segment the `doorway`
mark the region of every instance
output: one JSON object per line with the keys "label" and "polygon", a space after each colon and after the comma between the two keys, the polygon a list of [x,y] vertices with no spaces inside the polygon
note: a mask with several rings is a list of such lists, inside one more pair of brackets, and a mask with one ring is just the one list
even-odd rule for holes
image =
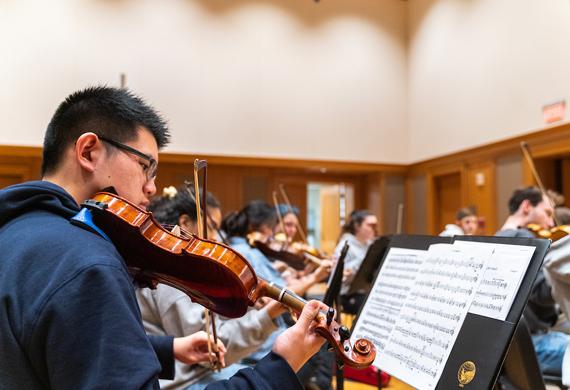
{"label": "doorway", "polygon": [[350,213],[354,208],[354,185],[345,183],[333,183],[309,182],[307,185],[307,238],[309,245],[317,248],[324,253],[331,254],[333,253],[341,233],[341,229]]}

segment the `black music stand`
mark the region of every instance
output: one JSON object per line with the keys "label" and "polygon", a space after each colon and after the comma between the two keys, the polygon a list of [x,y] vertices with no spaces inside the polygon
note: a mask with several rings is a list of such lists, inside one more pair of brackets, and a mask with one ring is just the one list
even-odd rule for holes
{"label": "black music stand", "polygon": [[347,294],[352,294],[359,293],[368,294],[371,289],[377,273],[381,266],[389,245],[391,237],[389,234],[388,236],[381,236],[374,241],[367,250],[365,257],[354,278],[348,290]]}
{"label": "black music stand", "polygon": [[[525,362],[513,362],[505,361],[509,345],[513,342],[511,358],[516,356],[516,351],[529,351],[532,343],[520,338],[525,329],[523,325],[518,327],[523,311],[531,291],[533,283],[541,267],[545,255],[550,245],[550,241],[541,239],[467,236],[443,237],[400,235],[391,237],[390,247],[401,248],[427,250],[431,244],[440,243],[452,243],[456,241],[469,241],[493,244],[502,244],[534,246],[535,250],[519,286],[506,319],[502,320],[468,312],[437,384],[436,390],[458,388],[458,370],[466,361],[477,362],[477,374],[469,385],[473,389],[493,389],[504,361],[507,375],[511,374],[531,366],[527,358]],[[541,378],[537,377],[536,361],[534,367],[525,380],[529,385],[523,389],[540,389]],[[520,343],[527,341],[524,346]],[[360,314],[354,324],[358,322]]]}
{"label": "black music stand", "polygon": [[[344,267],[344,258],[345,258],[349,248],[348,242],[345,242],[338,260],[337,261],[333,271],[329,279],[327,290],[323,299],[323,303],[330,307],[339,306],[340,302],[340,293],[342,282]],[[342,364],[341,362],[337,360],[336,381],[336,390],[344,390],[344,374]],[[340,324],[340,313],[337,309],[337,320]]]}

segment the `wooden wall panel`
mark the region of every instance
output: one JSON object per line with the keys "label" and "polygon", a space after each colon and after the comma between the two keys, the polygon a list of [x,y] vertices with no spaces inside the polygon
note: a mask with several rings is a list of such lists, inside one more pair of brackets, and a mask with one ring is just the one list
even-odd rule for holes
{"label": "wooden wall panel", "polygon": [[[382,193],[384,194],[383,211],[383,218],[384,234],[395,234],[397,229],[398,221],[398,212],[400,204],[404,205],[405,201],[405,177],[400,175],[385,175],[384,187]],[[404,229],[404,224],[402,219],[402,229]],[[405,206],[403,212],[406,213]],[[405,214],[401,215],[404,219]]]}
{"label": "wooden wall panel", "polygon": [[495,166],[493,161],[479,163],[470,165],[467,169],[467,202],[462,206],[475,206],[480,220],[484,221],[482,228],[477,234],[486,235],[493,235],[497,229],[496,218],[495,171]]}
{"label": "wooden wall panel", "polygon": [[496,179],[495,178],[496,210],[496,227],[498,231],[506,220],[509,214],[508,207],[508,202],[514,190],[519,187],[523,186],[523,169],[522,165],[523,161],[522,156],[518,155],[509,156],[498,158],[495,163]]}
{"label": "wooden wall panel", "polygon": [[406,192],[405,215],[407,216],[406,221],[406,232],[410,234],[428,234],[428,203],[432,201],[428,196],[429,191],[428,190],[430,180],[427,175],[415,175],[406,177]]}
{"label": "wooden wall panel", "polygon": [[433,215],[434,215],[433,224],[431,227],[431,234],[437,235],[439,232],[443,231],[446,224],[453,223],[455,220],[456,211],[461,207],[461,193],[462,189],[461,182],[462,178],[460,172],[455,172],[434,177],[433,180],[434,193],[433,206],[434,210]]}

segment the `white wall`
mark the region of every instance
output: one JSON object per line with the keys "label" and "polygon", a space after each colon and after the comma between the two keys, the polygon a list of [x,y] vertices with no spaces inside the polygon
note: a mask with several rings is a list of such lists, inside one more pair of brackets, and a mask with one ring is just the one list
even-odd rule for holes
{"label": "white wall", "polygon": [[381,162],[404,162],[408,159],[406,37],[407,4],[394,0],[324,0],[317,4],[310,0],[35,0],[0,0],[0,115],[3,120],[0,129],[0,144],[40,145],[44,129],[57,105],[68,93],[89,85],[103,83],[118,85],[120,72],[126,72],[129,86],[161,110],[170,121],[173,132],[173,144],[166,150],[176,152]]}
{"label": "white wall", "polygon": [[409,22],[410,30],[409,53],[409,157],[414,161],[436,156],[525,133],[543,127],[542,105],[564,99],[570,104],[570,2],[566,0],[414,0],[409,2]]}

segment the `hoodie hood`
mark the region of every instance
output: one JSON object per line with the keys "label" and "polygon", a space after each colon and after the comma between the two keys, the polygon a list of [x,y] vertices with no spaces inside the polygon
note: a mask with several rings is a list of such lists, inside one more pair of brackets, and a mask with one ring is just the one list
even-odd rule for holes
{"label": "hoodie hood", "polygon": [[32,210],[43,210],[63,217],[69,219],[75,215],[80,209],[80,208],[70,194],[65,191],[62,187],[47,181],[33,181],[15,185],[0,190],[0,227],[26,213]]}

